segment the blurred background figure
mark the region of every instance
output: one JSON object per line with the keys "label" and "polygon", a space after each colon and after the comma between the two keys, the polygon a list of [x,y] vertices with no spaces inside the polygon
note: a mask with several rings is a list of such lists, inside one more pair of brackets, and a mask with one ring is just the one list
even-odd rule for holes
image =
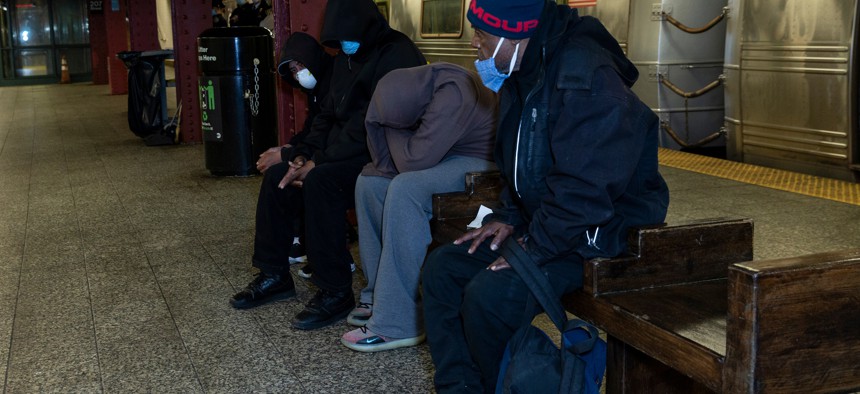
{"label": "blurred background figure", "polygon": [[213,27],[228,27],[228,18],[225,16],[228,14],[227,9],[222,0],[213,0],[212,11],[213,23]]}
{"label": "blurred background figure", "polygon": [[236,0],[237,7],[231,13],[229,23],[230,26],[258,26],[262,18],[258,16],[260,1],[248,0]]}

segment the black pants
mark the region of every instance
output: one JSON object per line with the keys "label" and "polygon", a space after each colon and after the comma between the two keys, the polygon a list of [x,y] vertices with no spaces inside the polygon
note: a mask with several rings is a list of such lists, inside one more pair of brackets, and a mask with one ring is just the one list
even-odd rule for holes
{"label": "black pants", "polygon": [[267,273],[284,275],[289,273],[289,250],[295,233],[293,223],[303,213],[305,218],[305,247],[308,258],[314,265],[313,282],[320,288],[331,291],[352,291],[352,277],[350,266],[352,259],[346,246],[345,211],[354,206],[354,190],[357,177],[364,163],[340,163],[319,164],[308,173],[302,188],[288,186],[281,190],[277,186],[290,167],[285,163],[281,163],[268,169],[265,173],[258,199],[256,214],[256,228],[253,261],[254,266]]}
{"label": "black pants", "polygon": [[[457,245],[449,244],[437,248],[428,256],[423,269],[423,294],[426,332],[432,358],[436,367],[435,382],[437,392],[494,392],[501,358],[508,340],[519,327],[529,323],[541,309],[535,301],[529,302],[530,293],[516,272],[510,269],[493,272],[485,269],[500,255],[488,248],[489,243],[485,241],[472,255],[466,254],[469,244]],[[563,261],[551,262],[541,268],[547,275],[555,292],[559,297],[582,286],[582,261],[578,258],[570,258]]]}

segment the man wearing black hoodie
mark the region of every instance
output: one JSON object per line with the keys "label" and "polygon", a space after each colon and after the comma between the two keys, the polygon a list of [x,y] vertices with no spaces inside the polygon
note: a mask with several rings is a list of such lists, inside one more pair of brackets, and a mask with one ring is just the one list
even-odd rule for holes
{"label": "man wearing black hoodie", "polygon": [[423,283],[426,333],[436,371],[435,384],[438,392],[493,392],[506,343],[516,330],[540,311],[529,301],[529,290],[506,262],[513,257],[536,264],[547,276],[554,292],[559,296],[582,286],[582,263],[588,258],[617,256],[625,251],[628,227],[663,222],[668,205],[668,189],[658,171],[657,156],[658,117],[629,90],[639,75],[616,41],[595,18],[578,16],[576,10],[549,0],[472,0],[467,15],[476,32],[471,45],[478,50],[477,69],[485,86],[501,94],[495,160],[506,181],[499,208],[484,219],[482,228],[464,234],[451,245],[440,246],[428,257],[423,270]]}
{"label": "man wearing black hoodie", "polygon": [[277,71],[283,80],[304,93],[307,98],[308,112],[301,130],[290,139],[288,143],[280,147],[274,147],[261,154],[257,163],[257,169],[262,173],[275,164],[290,161],[293,146],[301,142],[310,131],[314,120],[321,110],[320,106],[323,99],[329,91],[333,59],[313,37],[305,33],[297,32],[290,35],[282,48]]}
{"label": "man wearing black hoodie", "polygon": [[351,256],[344,246],[345,223],[343,219],[347,209],[354,205],[354,190],[357,177],[364,165],[370,161],[366,140],[364,118],[377,82],[391,70],[425,64],[426,60],[409,38],[390,27],[372,0],[328,0],[320,42],[324,45],[342,50],[335,56],[329,93],[323,100],[320,113],[314,120],[310,133],[291,152],[289,168],[281,179],[267,176],[263,181],[260,198],[272,201],[271,206],[257,208],[257,226],[253,263],[262,272],[234,300],[250,300],[253,306],[275,299],[290,297],[295,294],[285,250],[293,238],[290,221],[298,212],[287,202],[297,194],[304,200],[308,260],[313,261],[314,273],[311,279],[319,290],[292,322],[293,328],[312,329],[323,327],[345,317],[355,305],[352,289]]}
{"label": "man wearing black hoodie", "polygon": [[[310,131],[315,118],[321,111],[320,104],[329,91],[333,59],[313,37],[301,32],[294,32],[287,40],[282,48],[277,70],[282,79],[293,87],[305,93],[307,100],[308,112],[301,130],[291,138],[287,144],[279,147],[273,147],[262,153],[256,163],[257,170],[264,173],[270,168],[278,164],[289,162],[292,154],[292,147],[297,146]],[[307,261],[304,249],[304,217],[300,213],[294,225],[295,233],[289,253],[289,263],[297,263]],[[272,176],[282,179],[289,167],[288,165],[280,165]],[[312,268],[308,263],[298,271],[299,275],[308,278]],[[290,204],[302,204],[302,200],[298,198]]]}

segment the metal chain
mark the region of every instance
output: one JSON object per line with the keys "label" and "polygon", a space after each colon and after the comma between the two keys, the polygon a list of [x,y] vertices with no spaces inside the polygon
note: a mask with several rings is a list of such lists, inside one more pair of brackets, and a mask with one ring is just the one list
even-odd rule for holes
{"label": "metal chain", "polygon": [[254,58],[253,62],[254,66],[254,80],[255,84],[254,93],[252,97],[251,95],[250,102],[251,112],[253,116],[257,116],[259,112],[259,71],[258,66],[260,62],[258,58]]}

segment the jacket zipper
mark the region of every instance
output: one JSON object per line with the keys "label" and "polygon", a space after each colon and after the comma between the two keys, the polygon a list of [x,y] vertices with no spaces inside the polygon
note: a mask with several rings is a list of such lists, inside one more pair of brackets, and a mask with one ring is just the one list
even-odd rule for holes
{"label": "jacket zipper", "polygon": [[[518,177],[518,171],[519,151],[521,134],[522,126],[522,122],[520,122],[518,129],[517,137],[516,142],[514,168],[514,187],[516,194],[517,192],[518,197],[522,198],[519,192]],[[536,108],[532,108],[532,116],[531,114],[532,122],[533,126],[536,122],[537,112]]]}
{"label": "jacket zipper", "polygon": [[[514,191],[521,200],[522,197],[519,191],[518,178],[518,168],[519,154],[520,140],[522,128],[522,121],[525,117],[525,113],[528,108],[528,103],[537,91],[539,89],[543,86],[545,71],[544,69],[545,65],[545,52],[546,48],[542,46],[541,51],[542,57],[541,66],[538,83],[535,86],[527,95],[523,107],[523,112],[521,116],[521,120],[518,127],[514,160]],[[536,124],[537,111],[536,107],[532,107],[532,125]]]}

